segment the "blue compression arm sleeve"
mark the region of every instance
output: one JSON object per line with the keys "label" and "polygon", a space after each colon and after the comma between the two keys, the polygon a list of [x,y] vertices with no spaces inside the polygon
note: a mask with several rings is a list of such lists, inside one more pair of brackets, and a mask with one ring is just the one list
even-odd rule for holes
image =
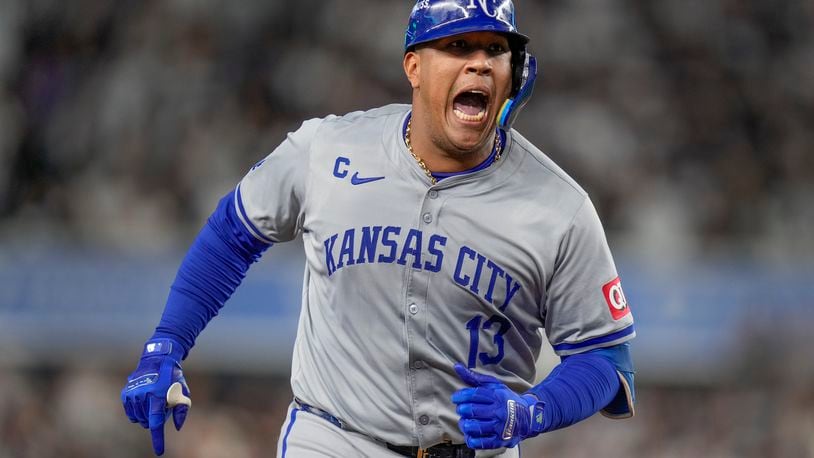
{"label": "blue compression arm sleeve", "polygon": [[152,338],[172,338],[184,345],[184,359],[195,343],[195,339],[233,293],[244,277],[250,265],[255,262],[270,245],[255,238],[239,219],[235,208],[233,191],[223,197],[185,256],[173,284],[161,320]]}
{"label": "blue compression arm sleeve", "polygon": [[532,394],[545,403],[544,411],[544,432],[566,427],[587,418],[602,409],[612,401],[620,389],[620,383],[614,363],[605,355],[589,352],[565,357],[541,383],[531,388],[528,393]]}

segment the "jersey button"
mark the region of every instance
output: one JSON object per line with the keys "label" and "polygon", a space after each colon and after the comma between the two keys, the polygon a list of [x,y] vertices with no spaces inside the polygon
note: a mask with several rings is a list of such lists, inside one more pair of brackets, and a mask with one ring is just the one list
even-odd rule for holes
{"label": "jersey button", "polygon": [[423,368],[424,368],[424,362],[420,360],[418,360],[413,363],[413,367],[415,370],[419,370]]}
{"label": "jersey button", "polygon": [[432,222],[433,218],[431,214],[429,213],[424,213],[422,217],[423,221],[428,224]]}
{"label": "jersey button", "polygon": [[438,196],[438,191],[433,189],[428,192],[428,195],[430,199],[436,199]]}
{"label": "jersey button", "polygon": [[415,303],[411,303],[409,306],[409,309],[410,313],[414,315],[418,313],[418,307]]}
{"label": "jersey button", "polygon": [[429,422],[429,417],[426,415],[421,415],[419,418],[419,423],[422,425],[427,425]]}

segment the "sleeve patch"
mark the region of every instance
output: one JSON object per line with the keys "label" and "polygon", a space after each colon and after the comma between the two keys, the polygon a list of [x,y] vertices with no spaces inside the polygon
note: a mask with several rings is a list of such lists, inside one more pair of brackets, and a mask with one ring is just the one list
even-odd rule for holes
{"label": "sleeve patch", "polygon": [[616,277],[615,279],[605,284],[602,288],[604,297],[609,307],[612,316],[614,320],[618,320],[624,317],[630,313],[628,303],[621,286],[620,278]]}

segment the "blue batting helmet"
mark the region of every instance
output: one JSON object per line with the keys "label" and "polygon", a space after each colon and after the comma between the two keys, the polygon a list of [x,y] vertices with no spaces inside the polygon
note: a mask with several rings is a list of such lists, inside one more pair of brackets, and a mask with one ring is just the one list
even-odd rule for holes
{"label": "blue batting helmet", "polygon": [[455,35],[471,32],[488,31],[506,34],[515,42],[524,47],[529,40],[528,36],[518,33],[515,21],[514,7],[511,0],[418,0],[411,13],[405,37],[405,51],[411,50],[415,45]]}

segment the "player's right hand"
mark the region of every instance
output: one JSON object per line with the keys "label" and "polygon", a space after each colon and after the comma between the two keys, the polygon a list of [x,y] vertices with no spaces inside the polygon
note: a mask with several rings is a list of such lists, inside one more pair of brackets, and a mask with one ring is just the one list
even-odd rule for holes
{"label": "player's right hand", "polygon": [[153,448],[156,454],[160,456],[164,453],[164,424],[171,414],[176,429],[181,430],[191,404],[190,394],[180,364],[184,351],[183,346],[171,339],[163,338],[148,341],[145,345],[143,353],[136,370],[128,376],[127,382],[121,393],[121,399],[127,416],[131,422],[140,424],[151,432]]}

